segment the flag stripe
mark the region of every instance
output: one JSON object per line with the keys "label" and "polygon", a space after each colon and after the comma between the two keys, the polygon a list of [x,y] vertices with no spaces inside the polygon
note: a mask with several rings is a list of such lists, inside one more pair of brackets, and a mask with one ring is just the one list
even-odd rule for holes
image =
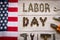
{"label": "flag stripe", "polygon": [[18,0],[8,0],[8,2],[18,2]]}
{"label": "flag stripe", "polygon": [[18,16],[17,12],[7,12],[10,14],[7,16],[12,17],[17,17]]}
{"label": "flag stripe", "polygon": [[9,7],[18,7],[18,3],[9,3]]}
{"label": "flag stripe", "polygon": [[18,12],[18,8],[16,7],[9,7],[8,10],[8,12]]}
{"label": "flag stripe", "polygon": [[0,37],[0,40],[17,40],[17,37]]}
{"label": "flag stripe", "polygon": [[4,31],[2,32],[2,30],[0,33],[0,37],[5,37],[3,36],[12,37],[18,37],[18,32],[12,31]]}
{"label": "flag stripe", "polygon": [[18,21],[18,18],[16,17],[8,17],[8,21]]}
{"label": "flag stripe", "polygon": [[18,22],[8,22],[8,24],[6,25],[11,26],[18,26]]}
{"label": "flag stripe", "polygon": [[7,30],[10,31],[18,31],[18,28],[16,27],[11,27],[9,26]]}

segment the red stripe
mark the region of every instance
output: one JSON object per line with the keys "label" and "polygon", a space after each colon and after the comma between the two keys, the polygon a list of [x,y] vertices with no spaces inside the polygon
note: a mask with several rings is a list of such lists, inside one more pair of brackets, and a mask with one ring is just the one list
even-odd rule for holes
{"label": "red stripe", "polygon": [[7,0],[10,2],[18,2],[18,0]]}
{"label": "red stripe", "polygon": [[16,7],[12,8],[14,7],[9,7],[8,10],[10,12],[18,12],[18,8]]}
{"label": "red stripe", "polygon": [[0,37],[0,40],[18,40],[17,37]]}
{"label": "red stripe", "polygon": [[14,27],[10,26],[12,27],[9,26],[7,30],[10,31],[18,31],[18,27],[12,26]]}
{"label": "red stripe", "polygon": [[8,21],[18,21],[18,18],[16,17],[8,17]]}

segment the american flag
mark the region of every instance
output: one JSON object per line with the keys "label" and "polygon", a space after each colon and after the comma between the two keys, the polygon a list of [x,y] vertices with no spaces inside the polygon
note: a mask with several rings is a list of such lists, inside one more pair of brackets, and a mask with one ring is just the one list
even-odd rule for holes
{"label": "american flag", "polygon": [[17,39],[18,37],[18,23],[17,25],[18,19],[17,15],[18,13],[18,0],[0,0],[0,40],[19,40]]}

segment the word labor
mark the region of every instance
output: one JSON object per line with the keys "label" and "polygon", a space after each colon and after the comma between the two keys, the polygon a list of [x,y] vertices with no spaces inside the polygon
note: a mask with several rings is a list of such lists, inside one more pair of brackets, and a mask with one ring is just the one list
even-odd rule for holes
{"label": "word labor", "polygon": [[[46,40],[50,40],[48,39],[52,40],[55,40],[55,34],[40,34],[36,33],[38,34],[33,33],[27,34],[28,33],[24,33],[20,34],[20,37],[24,38],[22,39],[25,40],[42,40],[40,39]],[[21,39],[21,38],[20,38],[20,39]]]}
{"label": "word labor", "polygon": [[[27,27],[28,26],[28,24],[30,24],[30,25],[32,27],[33,25],[36,25],[38,27],[39,26],[39,21],[42,23],[42,26],[45,26],[45,22],[47,21],[47,17],[42,18],[42,17],[39,17],[39,20],[36,17],[34,17],[32,19],[27,17],[23,17],[23,27]],[[31,23],[28,23],[31,22]],[[30,19],[31,19],[31,20]],[[32,20],[32,21],[31,21]]]}
{"label": "word labor", "polygon": [[[36,3],[32,4],[34,3],[29,3],[28,5],[24,3],[23,4],[23,12],[50,12],[50,5],[47,3],[39,3],[41,4]],[[27,8],[27,6],[28,6],[28,7]]]}

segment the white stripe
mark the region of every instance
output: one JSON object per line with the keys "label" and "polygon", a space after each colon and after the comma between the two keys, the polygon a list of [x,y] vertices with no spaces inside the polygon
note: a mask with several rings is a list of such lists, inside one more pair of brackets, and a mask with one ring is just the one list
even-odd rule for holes
{"label": "white stripe", "polygon": [[18,37],[18,32],[14,32],[4,31],[5,32],[0,32],[0,37],[4,36],[13,37]]}
{"label": "white stripe", "polygon": [[11,26],[18,26],[18,22],[8,22],[8,24],[6,25]]}
{"label": "white stripe", "polygon": [[8,12],[8,16],[11,17],[17,17],[18,16],[18,12]]}
{"label": "white stripe", "polygon": [[9,7],[18,7],[18,3],[9,3]]}

